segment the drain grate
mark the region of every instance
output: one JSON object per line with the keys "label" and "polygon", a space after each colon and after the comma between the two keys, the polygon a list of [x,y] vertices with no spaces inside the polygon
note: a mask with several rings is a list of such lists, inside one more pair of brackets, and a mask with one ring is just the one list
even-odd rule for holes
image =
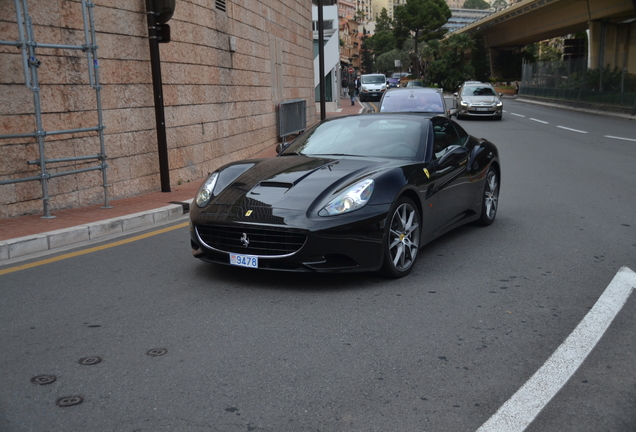
{"label": "drain grate", "polygon": [[150,349],[146,354],[150,356],[156,356],[154,357],[161,356],[167,353],[167,349],[163,348],[153,348],[155,349]]}
{"label": "drain grate", "polygon": [[99,363],[103,360],[99,357],[95,356],[92,356],[88,357],[80,358],[78,362],[79,362],[80,365],[94,365]]}
{"label": "drain grate", "polygon": [[40,385],[45,385],[50,384],[56,381],[56,377],[52,375],[40,375],[33,377],[31,380],[32,383]]}
{"label": "drain grate", "polygon": [[80,396],[66,396],[59,398],[56,402],[56,404],[61,407],[67,407],[77,405],[83,402],[83,398]]}

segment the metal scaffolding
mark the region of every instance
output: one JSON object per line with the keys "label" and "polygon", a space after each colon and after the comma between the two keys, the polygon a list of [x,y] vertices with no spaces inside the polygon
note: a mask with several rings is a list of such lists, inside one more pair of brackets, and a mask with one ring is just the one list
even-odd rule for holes
{"label": "metal scaffolding", "polygon": [[[21,52],[25,83],[26,87],[32,91],[33,96],[36,124],[36,132],[5,135],[0,135],[0,139],[36,138],[39,150],[39,160],[27,161],[28,165],[40,165],[40,175],[0,181],[1,185],[32,181],[41,181],[44,214],[43,218],[53,218],[50,213],[48,181],[52,178],[98,170],[102,170],[102,182],[104,193],[104,208],[110,208],[108,198],[107,168],[104,141],[104,129],[101,102],[101,88],[99,80],[99,72],[93,10],[95,4],[88,0],[81,0],[84,32],[84,45],[65,45],[38,43],[34,39],[33,23],[28,11],[28,0],[14,0],[15,6],[19,37],[17,41],[0,41],[0,45],[13,46],[17,47]],[[86,53],[90,86],[95,91],[96,97],[98,124],[94,127],[49,131],[43,129],[41,100],[40,95],[40,84],[38,78],[38,68],[41,63],[36,54],[36,49],[58,49],[82,51]],[[99,139],[99,153],[91,155],[52,159],[46,159],[44,143],[46,136],[70,134],[81,132],[97,132]],[[86,161],[97,160],[97,165],[84,168],[52,173],[47,169],[47,164],[52,164],[68,162]]]}

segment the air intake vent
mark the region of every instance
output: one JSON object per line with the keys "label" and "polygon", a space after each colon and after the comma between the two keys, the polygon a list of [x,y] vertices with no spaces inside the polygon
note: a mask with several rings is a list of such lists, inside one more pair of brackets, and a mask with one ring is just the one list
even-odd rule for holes
{"label": "air intake vent", "polygon": [[[233,227],[209,225],[200,225],[196,228],[200,238],[207,246],[220,251],[272,257],[289,255],[295,253],[302,247],[306,240],[305,233],[270,228],[244,227]],[[241,240],[243,237],[248,241],[248,246]]]}
{"label": "air intake vent", "polygon": [[216,9],[226,12],[226,1],[224,0],[215,0],[215,3]]}

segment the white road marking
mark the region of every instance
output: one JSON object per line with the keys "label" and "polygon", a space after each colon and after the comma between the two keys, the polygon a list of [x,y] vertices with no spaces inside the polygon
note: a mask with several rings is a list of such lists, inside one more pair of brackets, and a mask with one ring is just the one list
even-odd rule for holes
{"label": "white road marking", "polygon": [[562,126],[557,126],[557,128],[561,128],[562,129],[571,131],[584,134],[586,134],[589,132],[585,131],[579,130],[566,127]]}
{"label": "white road marking", "polygon": [[549,124],[549,122],[543,121],[538,119],[532,118],[530,118],[530,120],[544,124]]}
{"label": "white road marking", "polygon": [[525,115],[523,115],[515,113],[509,113],[512,115],[525,118]]}
{"label": "white road marking", "polygon": [[636,139],[632,139],[623,137],[612,136],[606,135],[603,137],[614,139],[629,141],[636,142]]}
{"label": "white road marking", "polygon": [[626,267],[622,267],[615,276],[593,307],[574,330],[545,363],[494,415],[479,428],[476,432],[522,432],[527,428],[539,413],[565,384],[582,363],[598,342],[621,309],[636,286],[636,273]]}

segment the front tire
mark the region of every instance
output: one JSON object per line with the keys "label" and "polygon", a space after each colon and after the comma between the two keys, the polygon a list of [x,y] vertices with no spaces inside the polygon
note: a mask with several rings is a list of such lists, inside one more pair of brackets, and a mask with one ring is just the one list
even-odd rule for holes
{"label": "front tire", "polygon": [[387,222],[387,226],[384,241],[384,260],[381,273],[392,278],[400,278],[406,276],[412,269],[415,263],[419,249],[420,239],[420,216],[415,204],[412,200],[406,197],[401,197],[391,209]]}
{"label": "front tire", "polygon": [[486,178],[482,200],[482,204],[481,215],[478,221],[479,224],[485,226],[491,225],[494,221],[496,216],[498,207],[499,185],[499,177],[498,172],[495,168],[491,166],[486,176]]}

